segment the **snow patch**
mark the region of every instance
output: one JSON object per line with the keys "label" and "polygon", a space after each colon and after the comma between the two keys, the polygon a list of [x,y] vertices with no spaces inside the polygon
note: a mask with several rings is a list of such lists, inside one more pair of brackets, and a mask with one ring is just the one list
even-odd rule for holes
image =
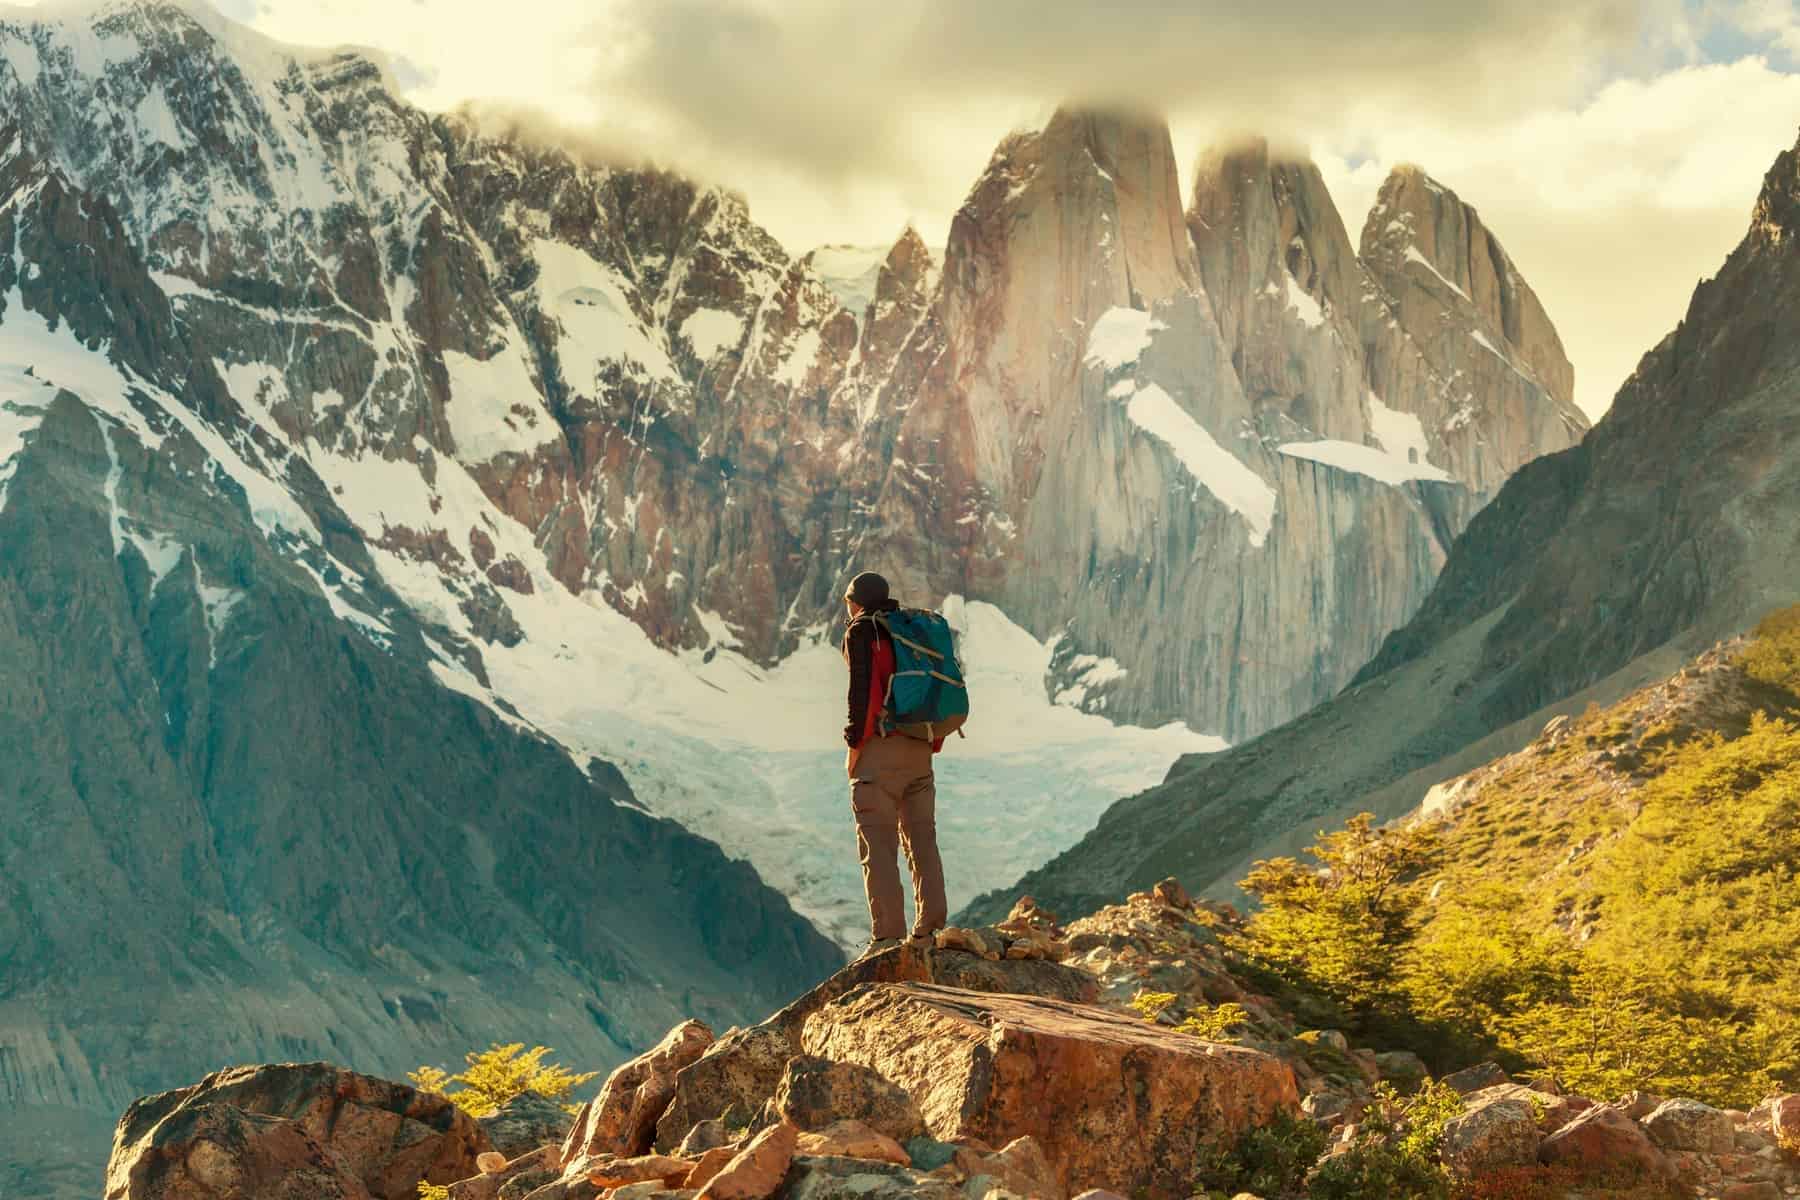
{"label": "snow patch", "polygon": [[1150,344],[1155,332],[1167,328],[1164,323],[1154,320],[1150,313],[1132,308],[1112,307],[1099,317],[1090,332],[1084,361],[1090,366],[1113,370],[1135,362]]}
{"label": "snow patch", "polygon": [[446,410],[458,456],[470,463],[487,462],[504,453],[526,454],[560,437],[559,428],[543,409],[525,353],[509,339],[494,355],[484,360],[452,350],[442,351],[449,382],[450,400]]}
{"label": "snow patch", "polygon": [[821,333],[816,329],[808,329],[795,338],[786,359],[774,375],[775,380],[794,388],[801,387],[818,356],[822,343]]}
{"label": "snow patch", "polygon": [[695,354],[703,362],[709,361],[722,350],[735,347],[741,339],[744,327],[742,319],[733,314],[720,310],[701,308],[692,313],[681,325],[681,333],[687,339]]}
{"label": "snow patch", "polygon": [[1406,250],[1405,261],[1423,266],[1431,274],[1465,300],[1469,300],[1468,295],[1457,285],[1442,274],[1429,260],[1424,257],[1415,244],[1409,244]]}
{"label": "snow patch", "polygon": [[1397,486],[1414,481],[1454,482],[1453,478],[1446,472],[1425,462],[1410,462],[1379,448],[1338,440],[1321,440],[1316,442],[1282,444],[1278,449],[1284,455],[1367,476],[1385,484]]}
{"label": "snow patch", "polygon": [[1057,692],[1054,698],[1055,704],[1077,708],[1082,707],[1091,691],[1122,679],[1128,675],[1127,669],[1110,657],[1082,654],[1074,657],[1069,664],[1071,683]]}
{"label": "snow patch", "polygon": [[878,246],[858,246],[838,244],[818,247],[809,255],[809,264],[813,272],[847,311],[860,320],[873,300],[878,283],[880,271],[892,247]]}
{"label": "snow patch", "polygon": [[[548,239],[536,239],[532,249],[540,268],[538,290],[542,308],[560,322],[565,336],[558,352],[574,386],[588,396],[601,394],[600,364],[619,362],[633,364],[651,380],[679,381],[680,375],[664,348],[634,313],[619,275],[581,249]],[[585,363],[584,373],[572,370]]]}
{"label": "snow patch", "polygon": [[1389,454],[1408,464],[1427,464],[1430,444],[1420,418],[1415,414],[1388,408],[1373,391],[1367,393],[1371,433]]}
{"label": "snow patch", "polygon": [[1271,528],[1276,506],[1276,493],[1258,474],[1220,445],[1204,427],[1159,386],[1152,383],[1140,389],[1127,404],[1127,414],[1134,424],[1168,446],[1189,474],[1211,494],[1242,517],[1248,525],[1251,546],[1262,547]]}

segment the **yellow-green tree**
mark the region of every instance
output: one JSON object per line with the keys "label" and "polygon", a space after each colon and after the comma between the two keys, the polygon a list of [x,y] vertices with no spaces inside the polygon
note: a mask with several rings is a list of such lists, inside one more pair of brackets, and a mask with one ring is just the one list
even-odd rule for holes
{"label": "yellow-green tree", "polygon": [[1312,865],[1287,857],[1257,862],[1241,885],[1262,903],[1237,948],[1295,984],[1317,992],[1353,1012],[1365,1012],[1393,998],[1400,958],[1412,931],[1414,906],[1406,884],[1433,861],[1437,847],[1436,833],[1424,826],[1377,828],[1370,812],[1353,817],[1341,831],[1320,834],[1318,842],[1306,850]]}
{"label": "yellow-green tree", "polygon": [[437,1067],[425,1066],[409,1074],[408,1079],[422,1091],[444,1095],[472,1117],[490,1116],[507,1102],[528,1091],[559,1101],[575,1088],[597,1077],[597,1072],[574,1073],[557,1064],[543,1062],[551,1049],[540,1045],[526,1051],[522,1043],[491,1045],[487,1050],[467,1053],[464,1070],[453,1075]]}

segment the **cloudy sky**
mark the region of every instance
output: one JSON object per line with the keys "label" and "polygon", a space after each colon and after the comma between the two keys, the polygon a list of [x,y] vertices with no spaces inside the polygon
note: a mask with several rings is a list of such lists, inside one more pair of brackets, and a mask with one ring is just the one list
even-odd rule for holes
{"label": "cloudy sky", "polygon": [[1764,170],[1800,129],[1800,0],[1267,0],[614,0],[388,0],[220,0],[225,11],[280,39],[309,43],[357,42],[386,50],[415,102],[437,109],[481,99],[537,110],[594,144],[684,169],[746,193],[754,215],[796,253],[826,241],[889,242],[909,219],[940,246],[951,216],[1001,135],[1044,118],[1062,100],[1150,106],[1169,114],[1179,160],[1190,163],[1211,137],[1251,130],[1312,149],[1354,237],[1384,173],[1397,162],[1417,161],[1480,209],[1546,303],[1577,368],[1577,400],[1598,415],[1637,359],[1679,320],[1695,281],[1714,270],[1742,234]]}

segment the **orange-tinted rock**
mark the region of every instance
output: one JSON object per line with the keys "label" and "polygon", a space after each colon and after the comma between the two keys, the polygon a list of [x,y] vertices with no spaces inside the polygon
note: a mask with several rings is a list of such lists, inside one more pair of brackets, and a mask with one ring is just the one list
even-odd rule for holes
{"label": "orange-tinted rock", "polygon": [[736,1146],[720,1146],[704,1152],[689,1174],[686,1181],[687,1186],[694,1189],[702,1189],[727,1166],[735,1159],[739,1151]]}
{"label": "orange-tinted rock", "polygon": [[902,1166],[911,1166],[911,1159],[899,1142],[861,1121],[850,1119],[835,1122],[816,1132],[802,1133],[797,1140],[797,1153],[816,1156],[835,1156],[886,1162]]}
{"label": "orange-tinted rock", "polygon": [[562,1147],[562,1162],[566,1167],[582,1156],[638,1156],[651,1148],[657,1122],[675,1094],[677,1073],[697,1061],[714,1040],[711,1030],[703,1022],[689,1020],[674,1028],[657,1046],[613,1071],[599,1095],[583,1108]]}
{"label": "orange-tinted rock", "polygon": [[649,1155],[593,1161],[587,1165],[586,1175],[591,1182],[602,1189],[615,1188],[648,1180],[665,1181],[680,1181],[686,1179],[694,1164],[671,1156]]}
{"label": "orange-tinted rock", "polygon": [[760,1133],[700,1190],[699,1200],[765,1200],[780,1188],[796,1150],[798,1131],[787,1123],[778,1123]]}
{"label": "orange-tinted rock", "polygon": [[1067,1194],[1036,1139],[1027,1136],[1016,1139],[999,1152],[985,1153],[969,1148],[959,1149],[953,1161],[957,1168],[972,1178],[986,1175],[1008,1191],[1021,1196],[1060,1200]]}
{"label": "orange-tinted rock", "polygon": [[1539,1148],[1539,1158],[1548,1163],[1569,1163],[1592,1169],[1635,1167],[1651,1177],[1666,1178],[1674,1174],[1673,1164],[1656,1147],[1638,1124],[1618,1108],[1603,1104],[1589,1109],[1545,1139]]}
{"label": "orange-tinted rock", "polygon": [[293,1120],[249,1112],[226,1103],[204,1103],[179,1107],[130,1144],[116,1148],[107,1173],[106,1200],[369,1200],[370,1194],[359,1179]]}
{"label": "orange-tinted rock", "polygon": [[169,1136],[158,1127],[189,1109],[223,1105],[254,1114],[290,1119],[359,1181],[374,1200],[416,1200],[418,1183],[446,1184],[477,1174],[476,1157],[490,1148],[480,1125],[441,1096],[323,1063],[244,1066],[217,1072],[190,1087],[143,1098],[133,1103],[119,1123],[108,1177],[142,1159],[145,1147],[157,1145]]}
{"label": "orange-tinted rock", "polygon": [[809,1017],[803,1039],[809,1053],[869,1066],[913,1093],[934,1138],[974,1137],[999,1145],[1030,1135],[1041,1145],[1062,1188],[1072,1180],[1152,1197],[1187,1196],[1193,1146],[1203,1137],[1229,1136],[1282,1112],[1298,1110],[1299,1097],[1291,1068],[1269,1056],[1243,1047],[1217,1045],[1111,1013],[1056,1001],[911,984],[863,987]]}

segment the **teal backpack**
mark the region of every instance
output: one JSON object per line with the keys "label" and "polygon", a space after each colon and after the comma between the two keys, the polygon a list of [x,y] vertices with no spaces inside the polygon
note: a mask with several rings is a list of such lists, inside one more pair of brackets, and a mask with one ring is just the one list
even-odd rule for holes
{"label": "teal backpack", "polygon": [[969,712],[969,699],[951,628],[942,614],[922,609],[898,609],[870,614],[888,635],[895,655],[895,667],[881,715],[881,730],[931,741],[961,731]]}

